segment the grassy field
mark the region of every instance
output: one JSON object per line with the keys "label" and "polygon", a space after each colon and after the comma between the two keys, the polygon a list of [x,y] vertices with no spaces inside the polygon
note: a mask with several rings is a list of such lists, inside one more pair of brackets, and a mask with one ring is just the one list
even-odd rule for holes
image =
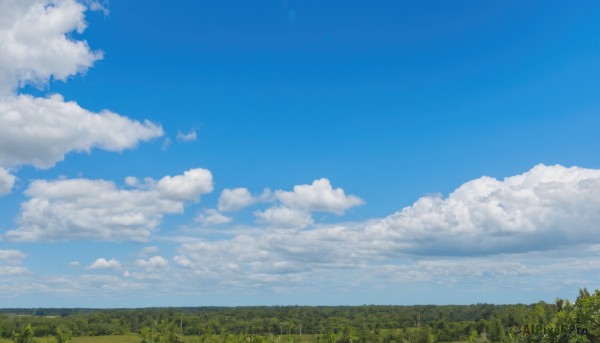
{"label": "grassy field", "polygon": [[116,342],[123,343],[139,343],[141,340],[139,336],[135,335],[127,335],[123,336],[106,336],[84,337],[73,337],[70,343],[118,343]]}
{"label": "grassy field", "polygon": [[[101,336],[73,337],[70,343],[138,343],[142,340],[136,335],[126,335],[120,336],[114,335],[116,336]],[[51,337],[52,338],[36,338],[36,343],[56,343],[55,339]],[[0,339],[0,343],[13,343],[13,340],[4,339]]]}
{"label": "grassy field", "polygon": [[[141,343],[141,338],[136,335],[111,335],[109,336],[95,336],[73,337],[70,343]],[[301,339],[295,335],[284,335],[279,338],[276,338],[276,342],[287,343],[293,343],[291,342],[299,343],[314,342],[312,335],[303,335]],[[35,343],[54,343],[57,341],[52,337],[47,338],[35,338]],[[186,336],[183,343],[195,343],[200,342],[199,337]],[[13,343],[13,341],[9,339],[0,339],[0,343]],[[225,342],[225,337],[220,338]]]}
{"label": "grassy field", "polygon": [[[141,338],[136,335],[112,335],[110,336],[95,336],[73,337],[70,343],[141,343]],[[315,335],[303,335],[302,338],[295,335],[275,337],[275,342],[286,343],[309,343],[314,342]],[[53,337],[49,338],[36,338],[36,343],[56,343]],[[198,337],[189,336],[184,338],[184,343],[194,343],[201,342]],[[0,343],[13,343],[13,341],[8,339],[0,339]],[[449,342],[452,343],[467,343],[465,342]],[[224,337],[220,338],[225,341]]]}

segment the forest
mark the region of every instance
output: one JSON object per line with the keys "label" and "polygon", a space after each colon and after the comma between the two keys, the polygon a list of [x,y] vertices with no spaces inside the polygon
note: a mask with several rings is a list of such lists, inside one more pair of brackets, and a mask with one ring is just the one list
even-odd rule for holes
{"label": "forest", "polygon": [[117,309],[61,309],[55,308],[21,309],[9,308],[0,310],[0,342],[29,343],[33,342],[84,343],[121,342],[156,343],[197,342],[386,342],[413,343],[456,342],[480,343],[497,342],[506,343],[529,342],[600,343],[600,291],[590,292],[583,288],[574,303],[564,299],[556,299],[554,303],[540,302],[533,304],[495,305],[490,304],[452,305],[385,306],[377,305],[351,306],[293,306],[215,307]]}

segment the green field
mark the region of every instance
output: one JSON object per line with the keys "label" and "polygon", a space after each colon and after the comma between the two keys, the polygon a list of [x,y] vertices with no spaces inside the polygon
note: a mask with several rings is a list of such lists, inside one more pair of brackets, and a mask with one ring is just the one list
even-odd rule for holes
{"label": "green field", "polygon": [[[141,343],[141,338],[137,335],[108,335],[106,336],[93,336],[73,337],[70,343]],[[284,335],[275,339],[275,342],[287,343],[289,342],[302,343],[313,342],[314,335],[303,335],[302,339],[296,335]],[[35,338],[35,343],[55,343],[54,338],[50,337],[48,338]],[[192,343],[201,342],[199,337],[188,336],[184,338],[184,343]],[[0,343],[13,343],[13,341],[9,339],[0,339]],[[220,336],[218,340],[220,341],[227,342],[226,337]]]}
{"label": "green field", "polygon": [[[138,343],[142,340],[136,335],[120,335],[122,336],[114,335],[109,336],[95,336],[73,337],[70,343]],[[55,338],[36,338],[36,343],[55,343]],[[13,341],[9,339],[0,339],[0,343],[12,343]]]}
{"label": "green field", "polygon": [[101,336],[79,337],[73,337],[71,341],[73,343],[114,343],[118,342],[129,343],[139,343],[141,340],[139,336],[135,335],[125,335],[123,336]]}

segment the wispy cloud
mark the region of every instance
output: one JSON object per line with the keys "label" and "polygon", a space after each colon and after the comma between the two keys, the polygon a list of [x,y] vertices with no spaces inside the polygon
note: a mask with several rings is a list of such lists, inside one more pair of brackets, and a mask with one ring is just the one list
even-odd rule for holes
{"label": "wispy cloud", "polygon": [[176,137],[177,141],[182,142],[193,142],[197,140],[197,132],[194,130],[189,131],[191,132],[185,133],[178,131]]}

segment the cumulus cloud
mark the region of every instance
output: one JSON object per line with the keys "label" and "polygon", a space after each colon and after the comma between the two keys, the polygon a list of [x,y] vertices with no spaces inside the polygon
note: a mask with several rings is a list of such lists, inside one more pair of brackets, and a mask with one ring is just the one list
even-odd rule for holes
{"label": "cumulus cloud", "polygon": [[144,122],[135,121],[106,110],[99,113],[93,113],[82,108],[74,102],[65,102],[60,95],[55,95],[48,98],[37,98],[27,95],[22,95],[15,97],[9,97],[0,102],[0,165],[8,166],[33,165],[39,168],[48,168],[63,160],[66,154],[70,152],[90,152],[94,147],[110,151],[121,151],[134,147],[141,141],[145,141],[164,135],[161,127],[148,121]]}
{"label": "cumulus cloud", "polygon": [[197,134],[195,130],[192,130],[188,133],[187,134],[180,131],[178,131],[176,137],[177,141],[182,142],[193,142],[197,140]]}
{"label": "cumulus cloud", "polygon": [[112,182],[101,180],[77,179],[65,179],[52,181],[38,180],[31,183],[25,194],[32,198],[21,205],[21,212],[18,218],[19,227],[6,233],[9,239],[23,241],[43,241],[87,239],[103,241],[146,241],[152,232],[159,224],[165,214],[183,212],[185,200],[197,200],[200,196],[212,189],[211,173],[203,169],[192,169],[179,176],[162,178],[158,183],[150,180],[139,189],[120,189]]}
{"label": "cumulus cloud", "polygon": [[98,259],[87,267],[87,269],[119,269],[121,268],[121,264],[118,260],[114,259],[106,260],[108,259],[102,258],[98,258]]}
{"label": "cumulus cloud", "polygon": [[181,202],[160,198],[160,192],[135,190],[128,191],[118,189],[114,183],[102,180],[71,179],[67,180],[47,181],[39,180],[32,183],[26,193],[31,199],[21,205],[21,212],[18,218],[19,228],[8,232],[6,236],[13,240],[36,241],[80,239],[89,239],[109,241],[113,240],[120,241],[128,240],[143,241],[147,239],[152,231],[160,222],[165,213],[178,213],[183,210]]}
{"label": "cumulus cloud", "polygon": [[0,167],[0,196],[10,193],[14,185],[16,178],[15,176],[10,174],[6,169]]}
{"label": "cumulus cloud", "polygon": [[223,190],[218,201],[218,207],[219,211],[236,211],[244,208],[254,203],[255,199],[247,188],[239,187],[241,188],[225,189]]}
{"label": "cumulus cloud", "polygon": [[[164,132],[160,126],[147,121],[139,122],[106,110],[96,113],[84,109],[72,101],[66,101],[59,95],[38,98],[18,93],[19,89],[28,83],[41,87],[51,80],[67,80],[69,76],[85,72],[102,56],[101,52],[91,50],[86,41],[74,39],[71,32],[82,33],[86,27],[84,12],[88,9],[84,2],[73,0],[30,0],[14,1],[0,2],[0,167],[15,168],[24,165],[32,165],[38,168],[50,168],[71,152],[89,152],[95,148],[118,152],[135,147],[138,143],[162,136]],[[0,193],[6,193],[13,180],[2,173],[0,177]],[[102,10],[101,3],[88,0],[87,5],[93,9]]]}
{"label": "cumulus cloud", "polygon": [[86,7],[76,0],[21,0],[19,1],[4,1],[0,3],[0,95],[11,94],[18,87],[28,83],[36,85],[43,85],[51,78],[64,81],[70,76],[83,72],[92,66],[94,62],[102,57],[102,53],[98,51],[92,51],[85,41],[75,40],[69,37],[69,33],[75,31],[81,34],[87,26],[84,17]]}
{"label": "cumulus cloud", "polygon": [[173,261],[177,264],[182,267],[187,268],[193,267],[193,265],[191,261],[186,257],[181,255],[176,255],[178,256],[173,257]]}
{"label": "cumulus cloud", "polygon": [[[598,228],[599,216],[600,170],[539,165],[525,173],[502,179],[482,177],[463,184],[447,196],[424,196],[405,208],[386,217],[363,222],[328,225],[313,225],[303,230],[291,230],[276,226],[234,232],[231,237],[216,240],[212,237],[198,241],[198,237],[189,238],[179,246],[175,256],[168,259],[153,252],[129,263],[139,270],[132,270],[127,281],[120,277],[90,276],[76,280],[81,293],[100,288],[116,292],[146,287],[155,289],[158,282],[167,293],[174,289],[186,294],[197,292],[231,294],[235,292],[273,294],[278,290],[314,292],[317,284],[320,292],[357,291],[363,295],[365,289],[386,288],[399,297],[398,284],[405,293],[407,288],[427,286],[433,296],[452,287],[463,290],[465,285],[483,288],[487,294],[503,294],[507,287],[520,291],[530,287],[550,298],[559,290],[572,289],[574,281],[579,286],[597,284],[600,273],[600,234]],[[308,215],[308,212],[279,205],[275,209],[283,208]],[[156,185],[146,184],[144,191],[157,191]],[[20,254],[9,254],[17,257],[11,267],[19,267]],[[11,291],[7,285],[0,285],[0,289]]]}
{"label": "cumulus cloud", "polygon": [[465,183],[447,197],[431,196],[423,197],[410,206],[366,228],[366,234],[395,244],[398,250],[418,254],[452,254],[466,255],[550,249],[558,246],[600,241],[600,231],[597,224],[600,220],[600,170],[571,167],[538,165],[526,173],[501,180],[484,177]]}
{"label": "cumulus cloud", "polygon": [[[327,212],[342,215],[350,208],[364,204],[364,201],[355,195],[346,195],[344,190],[340,188],[333,189],[328,179],[323,178],[314,181],[311,185],[306,184],[293,186],[295,190],[291,191],[276,190],[272,196],[268,190],[259,198],[262,200],[274,200],[278,203],[263,211],[255,211],[255,215],[259,221],[268,223],[272,226],[284,228],[303,228],[313,224],[311,212]],[[237,191],[238,194],[231,192],[224,198],[236,200],[240,198],[245,199],[243,196],[245,192],[241,191]]]}
{"label": "cumulus cloud", "polygon": [[291,192],[279,190],[275,192],[275,197],[283,204],[291,208],[312,212],[314,211],[327,212],[338,214],[343,214],[350,208],[364,204],[364,201],[355,195],[346,195],[342,188],[333,189],[328,179],[324,178],[316,180],[310,185],[307,184],[294,186],[294,190]]}
{"label": "cumulus cloud", "polygon": [[19,263],[24,259],[26,255],[22,252],[18,250],[0,250],[0,262],[5,263],[11,263],[9,264]]}
{"label": "cumulus cloud", "polygon": [[262,211],[256,211],[255,216],[260,220],[276,227],[285,228],[303,228],[313,224],[312,216],[306,212],[283,206],[272,207]]}
{"label": "cumulus cloud", "polygon": [[140,185],[140,181],[138,178],[131,176],[127,176],[124,180],[125,184],[131,187],[136,187]]}
{"label": "cumulus cloud", "polygon": [[[281,274],[308,275],[311,270],[340,270],[375,267],[384,272],[394,270],[397,275],[404,273],[425,280],[427,275],[463,275],[467,272],[472,276],[492,273],[489,269],[497,268],[507,275],[519,273],[535,274],[535,267],[524,268],[522,263],[514,263],[506,256],[516,256],[525,261],[531,253],[541,254],[562,249],[580,250],[581,245],[600,244],[600,170],[571,167],[538,165],[525,173],[500,180],[488,177],[482,177],[463,184],[445,198],[440,196],[424,196],[413,204],[387,217],[362,223],[330,225],[316,225],[308,230],[283,230],[284,225],[303,227],[312,223],[306,212],[284,207],[276,207],[257,213],[258,217],[276,225],[255,235],[243,234],[217,241],[205,241],[182,244],[179,250],[178,264],[195,270],[198,275],[218,277],[225,274],[235,278],[234,268],[243,272],[247,279],[258,275],[272,275],[278,281]],[[500,256],[505,261],[500,264],[491,263]],[[468,272],[462,260],[471,263]],[[589,267],[598,269],[600,264]]]}
{"label": "cumulus cloud", "polygon": [[232,220],[231,218],[224,215],[214,209],[205,209],[200,213],[196,216],[195,221],[202,223],[204,225],[214,225],[225,224],[231,222]]}
{"label": "cumulus cloud", "polygon": [[199,195],[212,192],[213,188],[212,178],[212,174],[208,169],[196,168],[198,169],[187,170],[183,175],[171,176],[165,176],[159,181],[157,187],[166,196],[178,200],[198,200]]}
{"label": "cumulus cloud", "polygon": [[151,257],[147,260],[141,259],[136,260],[136,265],[149,271],[160,269],[163,269],[168,267],[168,262],[164,257],[156,255]]}
{"label": "cumulus cloud", "polygon": [[22,262],[26,256],[24,253],[18,250],[9,250],[0,250],[0,276],[12,276],[29,274],[30,272],[27,268],[22,266]]}

